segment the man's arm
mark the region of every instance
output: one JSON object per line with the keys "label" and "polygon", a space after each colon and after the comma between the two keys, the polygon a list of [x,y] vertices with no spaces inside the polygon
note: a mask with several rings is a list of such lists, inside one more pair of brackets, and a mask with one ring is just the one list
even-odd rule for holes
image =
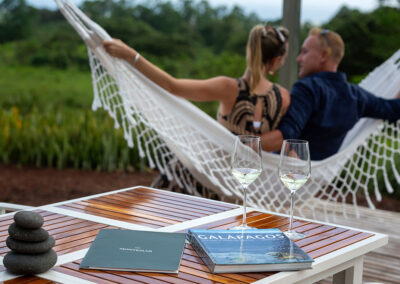
{"label": "man's arm", "polygon": [[[284,139],[296,139],[301,136],[302,132],[311,116],[314,109],[315,101],[315,93],[310,85],[311,83],[304,80],[300,80],[295,83],[291,91],[291,102],[287,112],[283,117],[277,129],[271,132],[278,131],[280,133],[272,133],[265,138],[266,143],[271,143],[271,148],[275,148],[281,145]],[[268,140],[272,140],[275,139],[274,143]]]}
{"label": "man's arm", "polygon": [[388,121],[394,122],[400,118],[400,98],[390,99],[386,99],[378,97],[362,88],[355,85],[351,86],[356,89],[359,93],[359,111],[362,117],[368,117],[372,118],[390,120]]}
{"label": "man's arm", "polygon": [[261,135],[261,146],[264,151],[279,151],[283,142],[283,136],[281,131],[277,129],[268,132]]}
{"label": "man's arm", "polygon": [[282,119],[277,129],[268,132],[261,135],[261,145],[263,150],[268,151],[280,151],[284,139],[294,139],[299,137],[311,114],[313,109],[313,93],[307,84],[299,81],[293,86],[291,93],[291,102],[288,110]]}

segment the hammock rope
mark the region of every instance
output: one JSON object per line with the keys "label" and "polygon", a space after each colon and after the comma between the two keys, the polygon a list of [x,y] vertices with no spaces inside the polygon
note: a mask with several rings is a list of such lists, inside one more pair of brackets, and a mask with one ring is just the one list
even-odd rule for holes
{"label": "hammock rope", "polygon": [[[82,38],[87,45],[94,92],[93,109],[104,108],[115,121],[115,127],[122,127],[128,147],[137,147],[140,157],[146,159],[151,168],[155,168],[192,194],[200,195],[192,176],[203,185],[219,195],[223,200],[238,202],[242,199],[242,189],[230,173],[230,155],[233,149],[234,135],[209,116],[189,102],[173,95],[156,85],[126,62],[113,57],[106,53],[101,44],[102,39],[108,40],[112,38],[97,24],[92,21],[68,0],[56,0],[61,12]],[[347,135],[338,153],[324,160],[312,162],[312,177],[297,193],[296,215],[307,215],[317,219],[321,219],[316,209],[322,209],[325,213],[324,218],[329,220],[329,213],[325,201],[333,202],[338,206],[349,198],[353,201],[355,211],[358,215],[356,197],[357,191],[362,190],[370,208],[374,208],[368,189],[369,184],[373,184],[375,197],[378,201],[382,198],[378,185],[378,173],[383,176],[384,184],[389,192],[393,192],[393,186],[400,184],[400,170],[395,163],[400,161],[400,120],[392,124],[379,120],[361,119]],[[288,191],[279,181],[277,171],[279,155],[263,152],[263,173],[249,188],[248,205],[286,214],[290,196]],[[392,98],[399,92],[400,80],[400,50],[368,75],[359,85],[381,97]]]}

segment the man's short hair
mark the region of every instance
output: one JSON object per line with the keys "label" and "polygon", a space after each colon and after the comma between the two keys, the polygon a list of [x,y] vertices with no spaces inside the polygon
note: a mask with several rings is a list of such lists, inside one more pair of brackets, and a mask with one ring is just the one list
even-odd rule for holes
{"label": "man's short hair", "polygon": [[321,29],[319,28],[312,28],[309,32],[309,36],[312,35],[317,35],[319,39],[321,46],[322,49],[327,49],[330,53],[332,59],[338,64],[340,63],[344,55],[344,49],[345,51],[344,43],[340,35],[334,31]]}

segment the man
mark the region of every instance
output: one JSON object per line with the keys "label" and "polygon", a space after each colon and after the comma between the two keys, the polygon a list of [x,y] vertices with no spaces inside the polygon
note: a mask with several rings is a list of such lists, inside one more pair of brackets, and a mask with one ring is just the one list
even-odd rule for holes
{"label": "man", "polygon": [[279,150],[284,139],[301,139],[309,141],[311,160],[320,160],[335,154],[338,150],[347,133],[361,117],[368,117],[395,121],[400,118],[400,99],[387,100],[377,97],[358,86],[348,83],[344,73],[337,72],[337,68],[344,54],[344,43],[340,36],[332,31],[313,28],[304,42],[299,55],[296,60],[299,64],[299,75],[301,79],[294,84],[291,93],[291,104],[288,110],[277,129],[262,135],[261,140],[263,149],[269,151]]}

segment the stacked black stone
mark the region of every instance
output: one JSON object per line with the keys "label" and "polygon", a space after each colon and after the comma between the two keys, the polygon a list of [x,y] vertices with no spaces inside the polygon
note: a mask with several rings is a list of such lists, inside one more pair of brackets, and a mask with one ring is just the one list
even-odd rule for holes
{"label": "stacked black stone", "polygon": [[6,246],[12,250],[3,259],[4,266],[12,273],[25,275],[42,273],[48,270],[55,265],[57,258],[56,252],[52,249],[55,245],[55,241],[53,237],[49,235],[45,229],[41,228],[44,221],[42,216],[36,212],[28,211],[19,211],[14,216],[14,222],[8,228],[9,236],[6,241]]}

